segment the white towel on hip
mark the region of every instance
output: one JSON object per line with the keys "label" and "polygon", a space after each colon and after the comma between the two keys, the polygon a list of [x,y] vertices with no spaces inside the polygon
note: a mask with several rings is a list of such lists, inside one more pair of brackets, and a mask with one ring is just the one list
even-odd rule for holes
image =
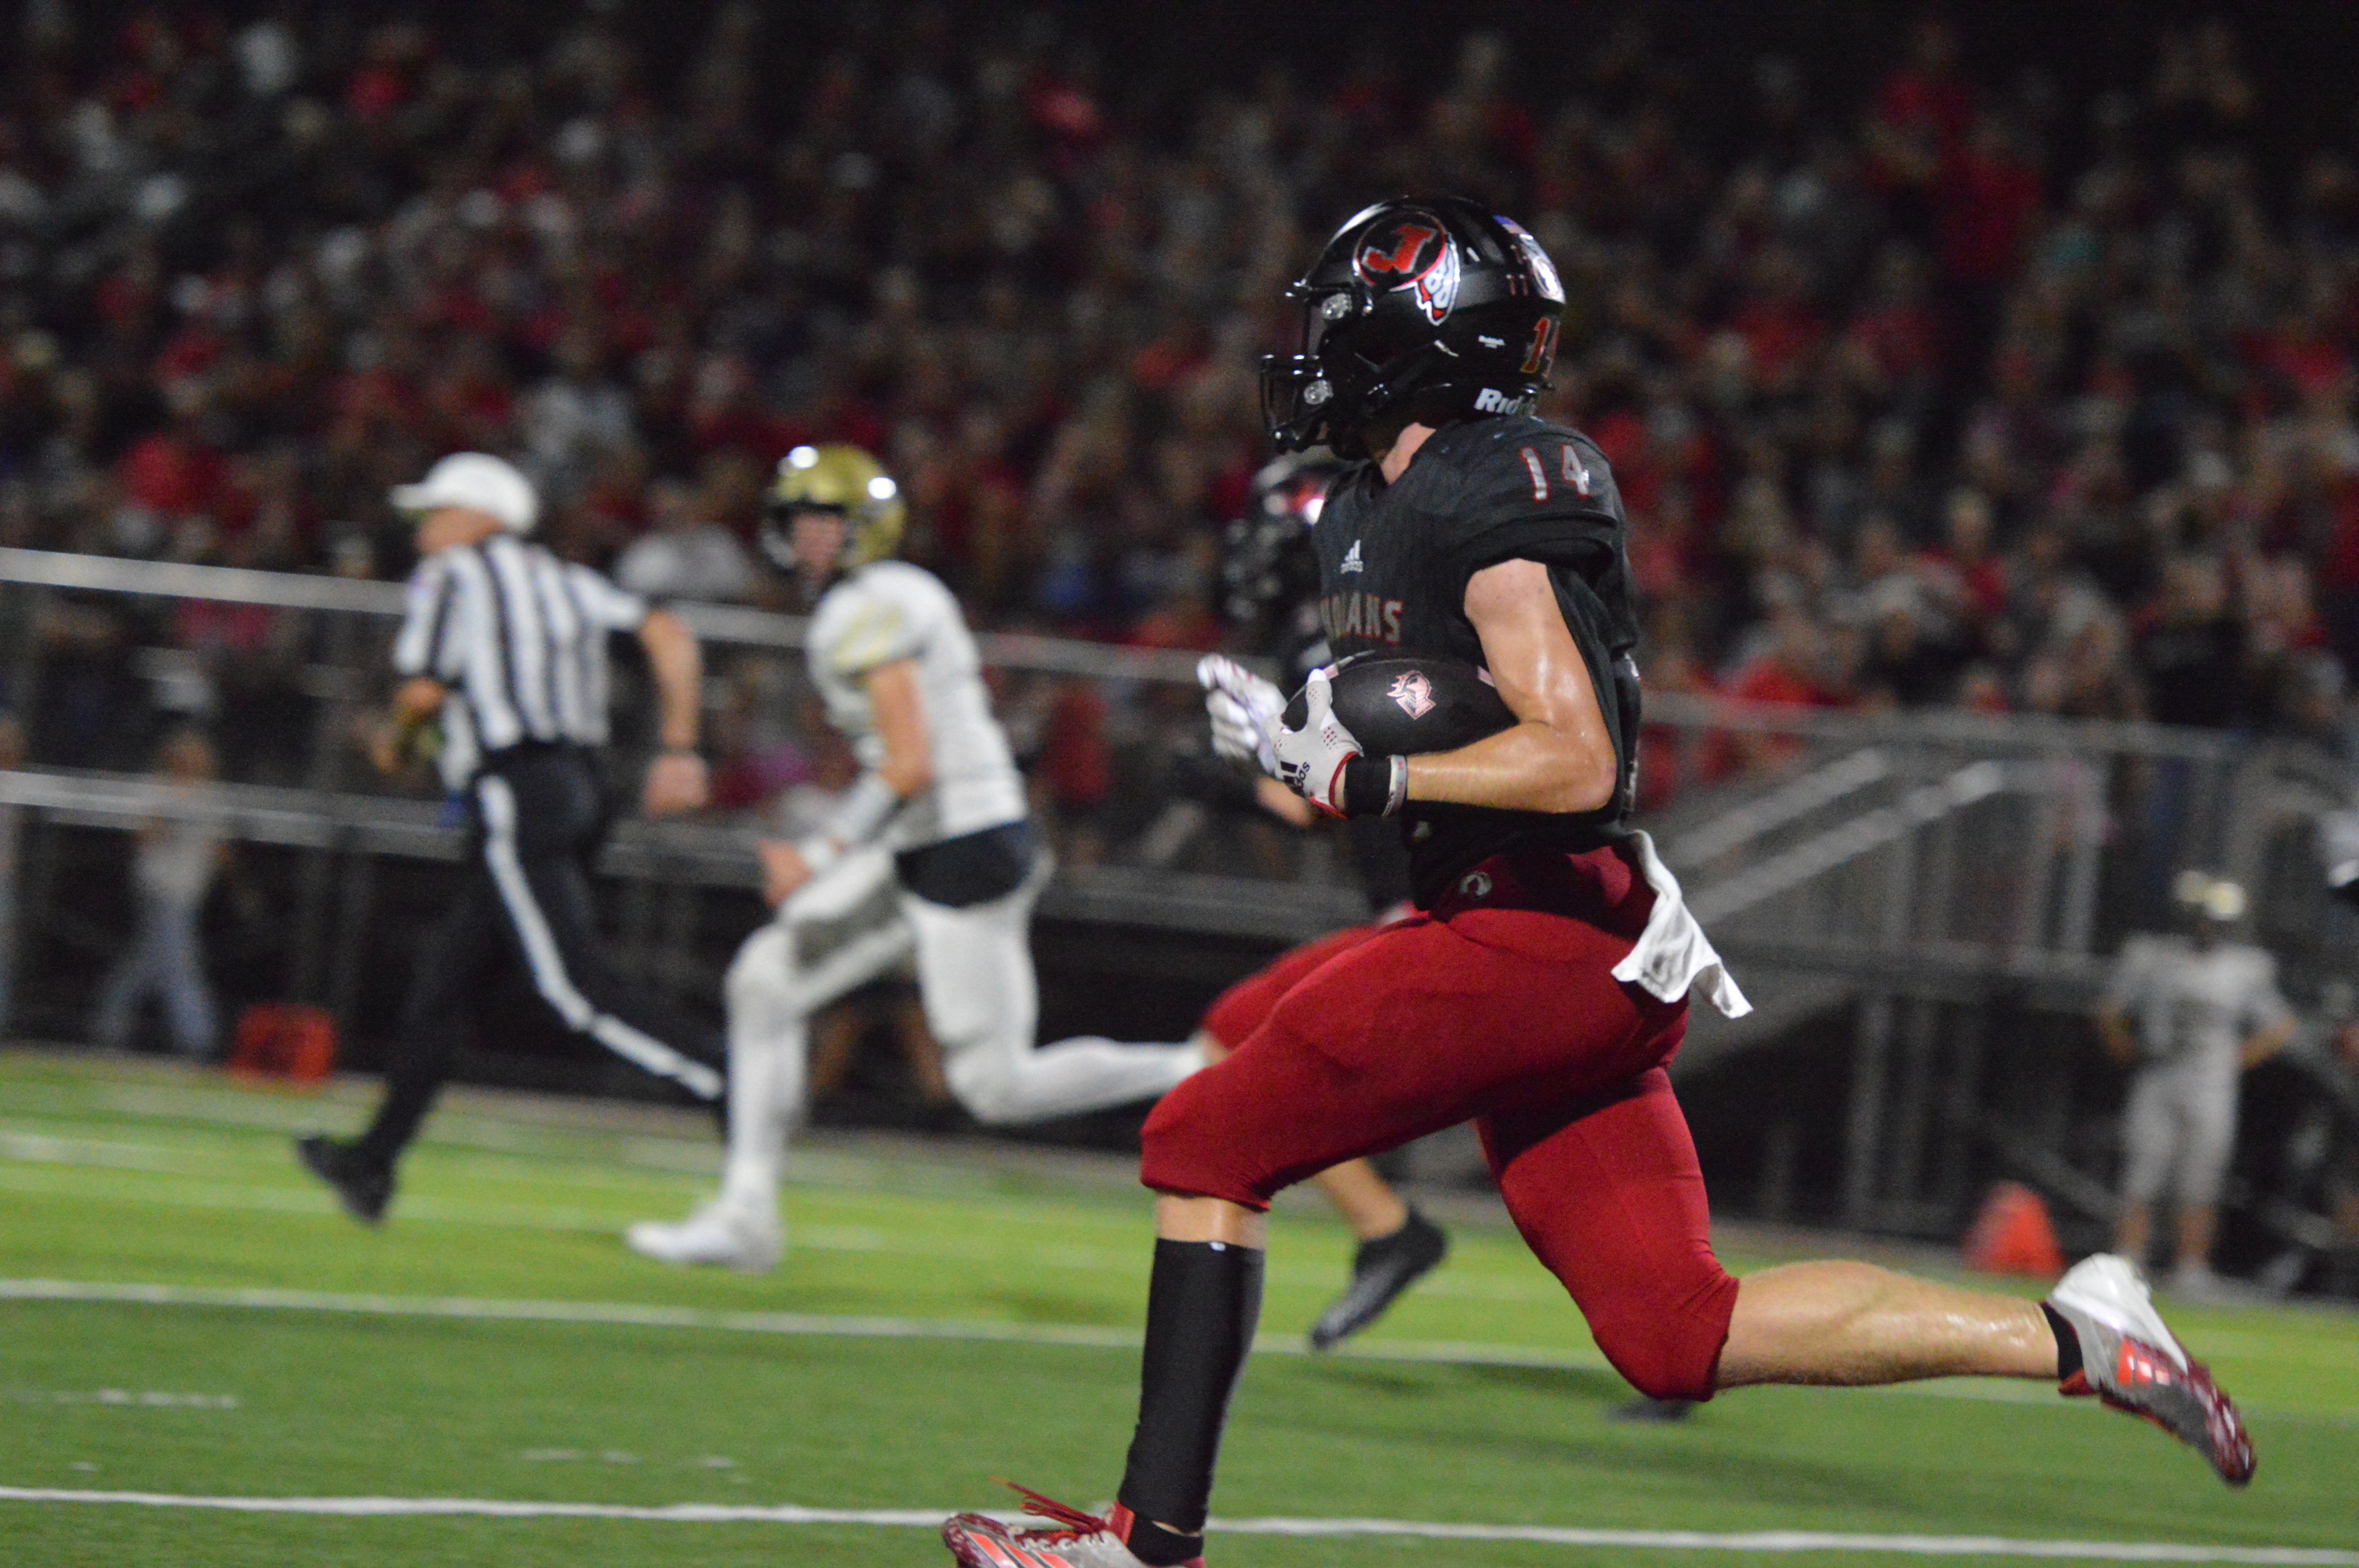
{"label": "white towel on hip", "polygon": [[1677,1001],[1700,985],[1705,999],[1725,1017],[1742,1017],[1753,1010],[1687,904],[1676,877],[1662,862],[1647,832],[1632,834],[1643,876],[1657,896],[1646,927],[1630,953],[1611,971],[1617,980],[1634,983],[1663,1001]]}

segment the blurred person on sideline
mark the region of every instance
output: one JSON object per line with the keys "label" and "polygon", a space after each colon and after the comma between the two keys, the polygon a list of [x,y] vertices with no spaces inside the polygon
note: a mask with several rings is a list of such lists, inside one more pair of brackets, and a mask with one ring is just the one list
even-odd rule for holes
{"label": "blurred person on sideline", "polygon": [[693,488],[679,479],[658,480],[649,490],[650,531],[627,546],[614,563],[614,581],[628,591],[651,598],[720,602],[740,601],[751,596],[757,577],[751,557],[734,533],[705,516]]}
{"label": "blurred person on sideline", "polygon": [[2219,1197],[2234,1144],[2241,1074],[2285,1048],[2296,1021],[2276,985],[2274,958],[2261,948],[2230,938],[2246,909],[2246,894],[2239,884],[2192,870],[2181,872],[2173,889],[2182,931],[2133,936],[2123,946],[2097,1022],[2107,1051],[2119,1064],[2137,1069],[2124,1111],[2125,1172],[2115,1249],[2135,1260],[2146,1258],[2151,1241],[2153,1206],[2169,1187],[2178,1206],[2176,1257],[2169,1285],[2182,1294],[2200,1296],[2217,1288],[2210,1264]]}
{"label": "blurred person on sideline", "polygon": [[[217,1043],[217,1008],[206,976],[198,924],[208,892],[227,854],[226,835],[218,822],[159,814],[137,828],[132,876],[136,913],[133,938],[103,985],[90,1031],[96,1044],[114,1050],[128,1044],[140,1004],[152,996],[161,1003],[177,1053],[191,1059],[209,1059]],[[197,730],[183,729],[170,732],[158,751],[157,773],[168,801],[186,805],[217,777],[213,749]]]}

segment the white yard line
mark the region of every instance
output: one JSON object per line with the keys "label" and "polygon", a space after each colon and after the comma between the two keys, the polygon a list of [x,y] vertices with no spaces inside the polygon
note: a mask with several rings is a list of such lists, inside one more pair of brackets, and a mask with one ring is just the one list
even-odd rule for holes
{"label": "white yard line", "polygon": [[[1367,1519],[1269,1519],[1214,1520],[1217,1532],[1309,1538],[1385,1537],[1442,1541],[1519,1542],[1579,1547],[1776,1553],[1872,1552],[1923,1556],[1994,1556],[2097,1562],[2254,1564],[2280,1568],[2359,1568],[2359,1552],[2328,1549],[1787,1530],[1724,1532],[1511,1526]],[[592,1519],[676,1523],[723,1523],[938,1529],[948,1510],[822,1509],[790,1505],[748,1506],[690,1503],[657,1506],[423,1498],[263,1498],[0,1487],[0,1502],[94,1505],[354,1518]]]}
{"label": "white yard line", "polygon": [[152,1144],[51,1135],[14,1127],[0,1127],[0,1161],[38,1164],[82,1166],[177,1174],[208,1173],[209,1166],[201,1160],[191,1160],[185,1152]]}
{"label": "white yard line", "polygon": [[235,1411],[240,1403],[234,1395],[172,1392],[148,1390],[137,1391],[111,1388],[88,1390],[13,1390],[1,1397],[27,1402],[125,1409],[191,1409],[213,1411]]}

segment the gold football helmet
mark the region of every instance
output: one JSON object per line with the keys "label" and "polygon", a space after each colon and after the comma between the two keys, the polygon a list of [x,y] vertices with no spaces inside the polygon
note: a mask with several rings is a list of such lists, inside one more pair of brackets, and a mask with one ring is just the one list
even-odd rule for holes
{"label": "gold football helmet", "polygon": [[798,570],[792,549],[791,526],[793,514],[803,509],[837,513],[847,520],[847,533],[839,568],[847,569],[894,556],[902,535],[907,512],[897,485],[871,454],[850,444],[798,446],[781,459],[766,503],[759,540],[766,556],[783,571]]}

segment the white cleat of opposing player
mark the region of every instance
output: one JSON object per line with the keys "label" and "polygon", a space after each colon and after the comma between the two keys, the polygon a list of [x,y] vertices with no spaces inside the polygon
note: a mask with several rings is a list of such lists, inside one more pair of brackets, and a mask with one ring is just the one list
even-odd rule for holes
{"label": "white cleat of opposing player", "polygon": [[746,1272],[765,1272],[776,1267],[783,1251],[783,1232],[777,1221],[748,1213],[743,1206],[716,1201],[705,1205],[681,1223],[645,1222],[630,1226],[625,1237],[633,1251],[673,1265],[725,1267]]}

